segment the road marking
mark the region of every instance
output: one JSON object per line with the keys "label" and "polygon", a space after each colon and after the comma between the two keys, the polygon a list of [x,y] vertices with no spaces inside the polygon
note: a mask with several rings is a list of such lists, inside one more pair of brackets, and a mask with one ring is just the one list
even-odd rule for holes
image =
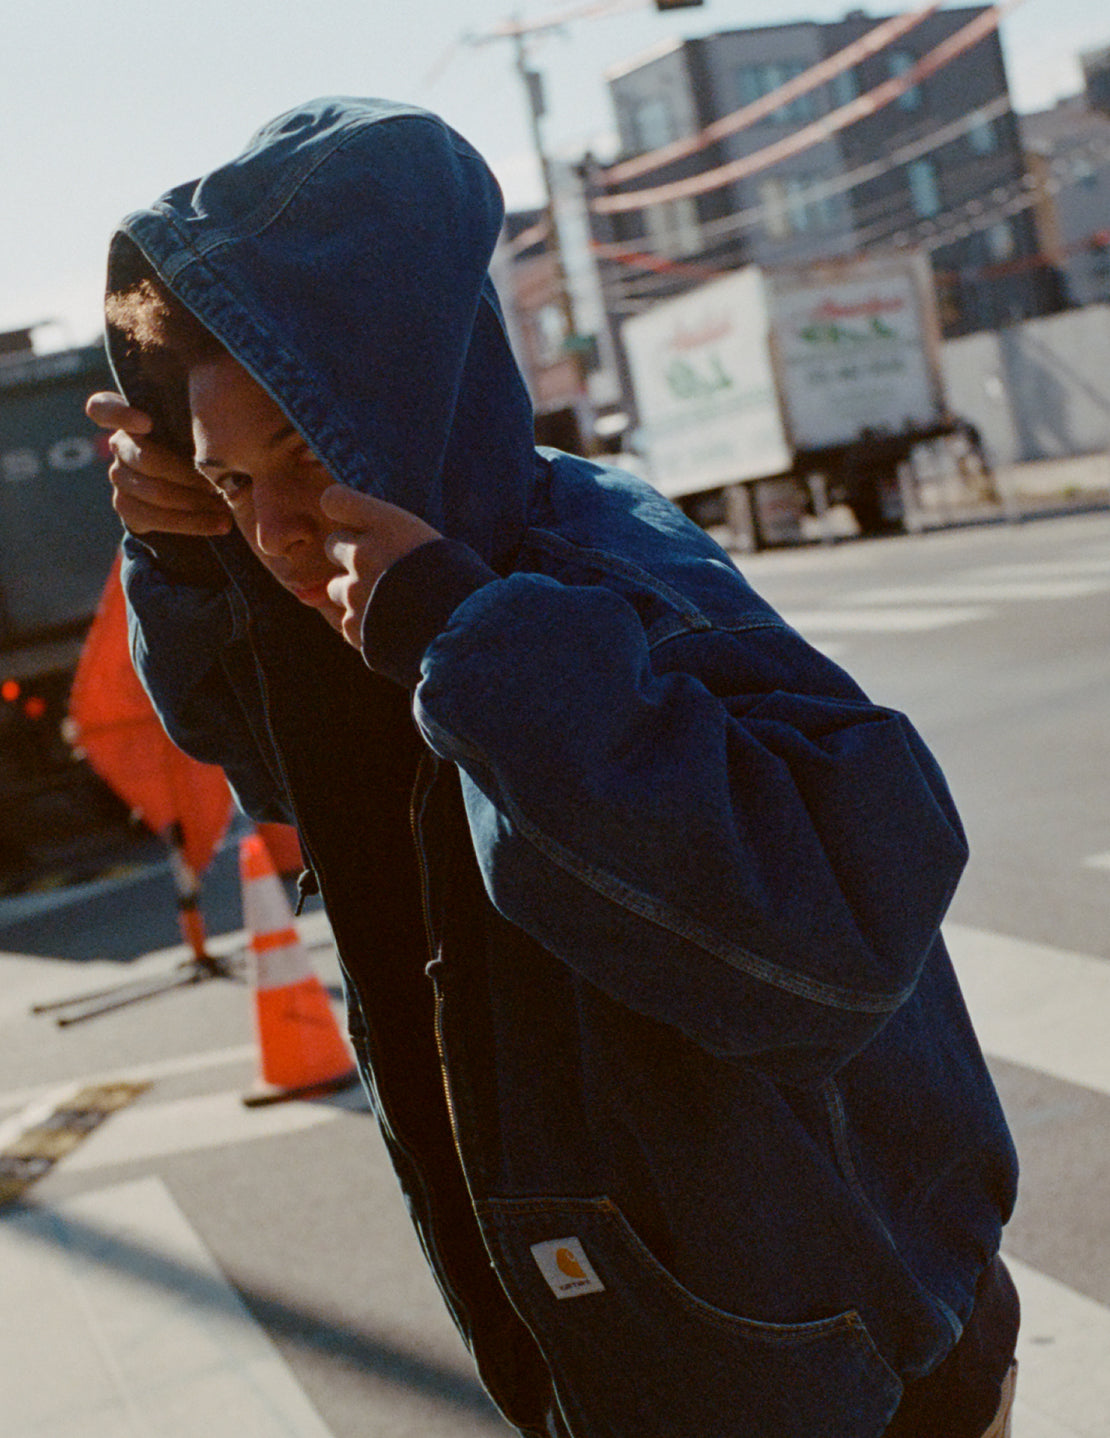
{"label": "road marking", "polygon": [[947,924],[944,932],[983,1051],[990,1055],[1110,1095],[1110,1043],[1107,1039],[1107,1017],[1110,1013],[1110,961],[1058,949],[957,924]]}
{"label": "road marking", "polygon": [[908,606],[887,608],[877,607],[871,608],[829,608],[783,611],[783,618],[806,637],[811,631],[816,633],[871,632],[918,632],[968,622],[989,616],[992,611],[987,607],[967,606]]}
{"label": "road marking", "polygon": [[1110,852],[1088,856],[1083,862],[1084,866],[1092,868],[1110,870]]}
{"label": "road marking", "polygon": [[1007,1254],[1006,1260],[1021,1296],[1022,1320],[1017,1352],[1019,1368],[1014,1424],[1016,1438],[1105,1438],[1110,1410],[1110,1368],[1105,1359],[1110,1350],[1110,1309],[1037,1271]]}
{"label": "road marking", "polygon": [[983,577],[1017,578],[1026,579],[1052,575],[1053,576],[1073,577],[1080,574],[1092,574],[1104,576],[1110,581],[1110,556],[1096,556],[1086,558],[1079,556],[1056,560],[1043,560],[1020,563],[1012,562],[980,565],[972,572]]}
{"label": "road marking", "polygon": [[110,1116],[134,1101],[147,1087],[146,1083],[116,1082],[108,1084],[86,1085],[70,1093],[56,1106],[23,1127],[0,1146],[0,1208],[21,1197],[31,1185],[50,1171],[58,1161],[72,1153]]}
{"label": "road marking", "polygon": [[[217,1050],[179,1055],[129,1068],[123,1073],[119,1070],[84,1076],[80,1081],[84,1083],[114,1082],[123,1079],[150,1085],[160,1079],[202,1072],[209,1069],[243,1064],[257,1058],[256,1044],[245,1044]],[[55,1098],[60,1102],[66,1091],[55,1082],[0,1092],[0,1110],[21,1109],[29,1105],[37,1105]],[[0,1146],[4,1143],[10,1119],[0,1125]]]}
{"label": "road marking", "polygon": [[66,1173],[82,1172],[114,1165],[147,1161],[151,1159],[293,1133],[335,1120],[343,1110],[339,1106],[312,1102],[285,1103],[247,1109],[239,1092],[225,1092],[135,1106],[93,1135],[65,1161]]}
{"label": "road marking", "polygon": [[0,1307],[0,1369],[5,1375],[4,1438],[151,1438],[243,1438],[254,1434],[275,1438],[334,1438],[282,1359],[229,1283],[160,1180],[148,1177],[0,1220],[0,1258],[5,1302]]}
{"label": "road marking", "polygon": [[1105,591],[1110,585],[1110,580],[1102,581],[1091,579],[1033,579],[1013,581],[977,577],[965,580],[945,580],[926,585],[906,585],[856,591],[846,597],[846,604],[861,604],[972,603],[981,602],[1006,603],[1079,598]]}

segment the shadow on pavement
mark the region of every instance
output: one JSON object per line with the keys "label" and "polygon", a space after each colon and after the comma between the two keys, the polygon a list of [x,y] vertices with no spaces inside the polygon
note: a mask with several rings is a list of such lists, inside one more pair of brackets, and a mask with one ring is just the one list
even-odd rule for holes
{"label": "shadow on pavement", "polygon": [[[498,1419],[497,1412],[477,1382],[408,1351],[388,1339],[369,1333],[327,1313],[302,1308],[260,1288],[235,1288],[256,1320],[272,1338],[284,1341],[336,1364],[369,1371],[401,1388],[416,1391],[467,1415]],[[93,1264],[110,1265],[114,1271],[142,1283],[166,1289],[201,1315],[206,1311],[227,1314],[228,1298],[224,1283],[167,1255],[148,1248],[115,1231],[108,1235],[95,1225],[68,1214],[64,1228],[64,1246]],[[58,1243],[54,1224],[24,1224],[24,1236],[52,1245]],[[42,1212],[35,1203],[21,1203],[5,1211],[12,1216]]]}

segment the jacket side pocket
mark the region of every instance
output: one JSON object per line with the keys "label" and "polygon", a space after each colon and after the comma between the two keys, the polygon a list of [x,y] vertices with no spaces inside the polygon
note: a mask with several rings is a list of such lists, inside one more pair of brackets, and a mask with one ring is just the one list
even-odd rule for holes
{"label": "jacket side pocket", "polygon": [[698,1299],[659,1264],[608,1198],[489,1199],[477,1205],[484,1234],[504,1286],[545,1356],[569,1432],[576,1438],[813,1438],[818,1432],[878,1438],[898,1404],[902,1384],[880,1356],[859,1316],[851,1311],[814,1322],[769,1325],[726,1312]]}

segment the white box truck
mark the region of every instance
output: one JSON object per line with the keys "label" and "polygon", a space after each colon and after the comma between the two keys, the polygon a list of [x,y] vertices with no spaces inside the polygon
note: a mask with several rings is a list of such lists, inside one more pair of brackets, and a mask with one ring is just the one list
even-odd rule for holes
{"label": "white box truck", "polygon": [[902,252],[779,268],[747,267],[654,306],[624,323],[622,337],[631,375],[641,449],[656,487],[695,514],[705,497],[743,488],[755,544],[779,543],[796,535],[801,507],[841,499],[851,507],[863,534],[900,527],[904,518],[898,469],[916,445],[957,428],[945,405],[939,365],[939,331],[929,262],[921,252]]}

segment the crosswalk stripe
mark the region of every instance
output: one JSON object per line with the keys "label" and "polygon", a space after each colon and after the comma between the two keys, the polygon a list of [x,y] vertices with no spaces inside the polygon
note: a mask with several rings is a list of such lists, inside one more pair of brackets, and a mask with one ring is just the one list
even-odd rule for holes
{"label": "crosswalk stripe", "polygon": [[239,1092],[222,1092],[156,1103],[138,1104],[92,1135],[66,1160],[66,1172],[74,1173],[194,1151],[294,1133],[334,1120],[342,1110],[336,1106],[322,1103],[293,1103],[273,1105],[260,1109],[246,1109]]}
{"label": "crosswalk stripe", "polygon": [[819,608],[780,606],[784,618],[820,648],[823,635],[886,633],[916,633],[991,617],[1001,605],[1087,598],[1110,590],[1110,555],[1099,550],[1067,559],[979,565],[932,582],[878,585],[832,596]]}
{"label": "crosswalk stripe", "polygon": [[1110,1095],[1110,1044],[1107,1040],[1107,1017],[1110,1013],[1110,965],[1108,961],[957,924],[949,924],[943,929],[980,1042],[986,1054]]}
{"label": "crosswalk stripe", "polygon": [[908,605],[899,607],[826,608],[801,610],[784,609],[783,618],[806,637],[811,633],[880,632],[918,632],[971,621],[988,616],[991,609],[981,606],[938,606],[925,607]]}
{"label": "crosswalk stripe", "polygon": [[1014,1419],[1015,1438],[1105,1438],[1110,1418],[1110,1368],[1105,1359],[1110,1350],[1110,1309],[1007,1254],[1006,1260],[1021,1296],[1022,1320],[1017,1352],[1019,1370]]}
{"label": "crosswalk stripe", "polygon": [[1083,574],[1095,574],[1110,580],[1110,553],[1105,556],[1096,554],[1088,557],[1079,555],[1058,560],[1037,560],[1026,563],[1005,562],[984,564],[969,572],[987,578],[1039,578],[1049,576],[1073,577]]}
{"label": "crosswalk stripe", "polygon": [[146,1438],[155,1432],[163,1438],[240,1438],[249,1433],[283,1438],[333,1438],[273,1344],[226,1279],[160,1179],[147,1177],[18,1214],[0,1223],[0,1260],[6,1301],[0,1306],[0,1369],[18,1381],[5,1384],[4,1438]]}
{"label": "crosswalk stripe", "polygon": [[[133,1344],[157,1331],[174,1352],[196,1353],[201,1386],[192,1372],[181,1425],[158,1428],[174,1438],[193,1433],[211,1394],[251,1390],[242,1402],[266,1408],[260,1431],[296,1438],[330,1438],[297,1384],[250,1316],[225,1309],[222,1276],[158,1178],[149,1178],[94,1191],[0,1222],[0,1259],[6,1303],[0,1307],[0,1369],[21,1374],[17,1410],[5,1414],[5,1434],[15,1438],[62,1431],[70,1438],[138,1438],[151,1430],[148,1405],[178,1402],[160,1339],[140,1362],[116,1342]],[[986,1053],[1110,1096],[1110,1047],[1105,1040],[1105,1017],[1110,1011],[1110,962],[952,922],[944,931]],[[1110,1405],[1110,1309],[1007,1253],[1024,1308],[1014,1438],[1104,1438]],[[95,1173],[107,1167],[302,1130],[339,1116],[332,1106],[298,1104],[248,1112],[236,1093],[223,1092],[159,1103],[148,1097],[118,1114],[63,1160],[67,1173]],[[142,1251],[154,1275],[168,1259],[200,1272],[204,1300],[200,1312],[188,1296],[172,1295],[157,1281],[122,1277],[131,1254]],[[164,1061],[158,1068],[168,1074],[246,1059],[250,1051],[242,1048]],[[46,1327],[55,1335],[50,1352],[67,1357],[62,1381],[53,1361],[47,1374],[36,1334]],[[209,1303],[214,1303],[222,1357],[214,1360],[199,1332],[214,1328]],[[203,1425],[212,1438],[235,1438],[219,1419]]]}
{"label": "crosswalk stripe", "polygon": [[926,585],[905,585],[859,590],[846,597],[845,603],[853,605],[873,604],[956,603],[1009,603],[1086,597],[1110,589],[1110,575],[1105,580],[1076,578],[1009,580],[978,577],[963,580],[948,580]]}
{"label": "crosswalk stripe", "polygon": [[[210,1069],[244,1064],[257,1058],[257,1049],[254,1042],[220,1049],[172,1056],[161,1060],[128,1067],[124,1073],[117,1069],[82,1076],[81,1082],[86,1083],[118,1081],[122,1079],[150,1084],[161,1079],[197,1073]],[[73,1085],[34,1084],[17,1090],[0,1091],[0,1111],[25,1110],[29,1105],[35,1107],[61,1102]],[[5,1118],[0,1124],[0,1144],[6,1140],[8,1127],[12,1120]]]}

